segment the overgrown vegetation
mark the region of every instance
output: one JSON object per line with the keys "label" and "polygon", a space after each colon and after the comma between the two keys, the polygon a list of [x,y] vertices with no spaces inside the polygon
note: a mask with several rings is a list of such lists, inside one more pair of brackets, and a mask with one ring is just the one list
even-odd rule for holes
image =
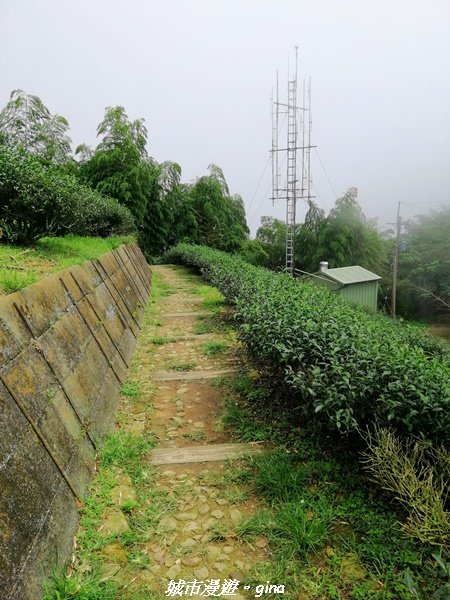
{"label": "overgrown vegetation", "polygon": [[[360,265],[382,276],[387,273],[387,248],[384,240],[373,222],[367,220],[357,200],[357,188],[350,188],[342,197],[337,199],[334,206],[328,215],[310,200],[304,223],[297,226],[295,245],[295,263],[297,268],[312,273],[318,271],[320,261],[327,260],[331,268],[353,265]],[[255,264],[279,270],[285,267],[285,250],[286,226],[284,222],[271,217],[262,217],[255,241],[259,243],[267,258],[261,258],[261,252],[257,252],[255,262],[248,254],[248,249],[244,249],[243,255]],[[254,244],[253,251],[257,249]]]}
{"label": "overgrown vegetation", "polygon": [[442,587],[441,574],[445,574],[445,551],[434,553],[428,544],[412,539],[401,524],[409,517],[399,506],[397,510],[365,477],[356,455],[343,446],[337,452],[335,446],[329,448],[306,429],[293,427],[291,410],[279,397],[275,397],[267,383],[251,371],[236,378],[222,379],[220,383],[229,389],[225,421],[239,440],[259,439],[275,443],[274,451],[248,459],[245,480],[252,482],[253,488],[263,502],[262,509],[250,519],[245,519],[236,526],[236,535],[252,544],[269,544],[272,554],[270,561],[257,567],[248,584],[255,585],[263,581],[283,581],[286,585],[286,597],[293,600],[298,598],[321,599],[367,598],[401,600],[439,598]]}
{"label": "overgrown vegetation", "polygon": [[399,311],[404,315],[410,318],[449,318],[450,312],[450,206],[426,215],[421,215],[406,223],[402,237],[406,245],[405,251],[399,254],[399,293],[398,297]]}
{"label": "overgrown vegetation", "polygon": [[11,293],[27,286],[46,275],[98,257],[122,244],[130,243],[136,240],[131,236],[109,236],[108,238],[82,237],[70,234],[64,237],[50,238],[41,238],[35,245],[27,247],[13,246],[0,243],[0,293]]}
{"label": "overgrown vegetation", "polygon": [[418,332],[413,328],[404,328],[379,315],[371,315],[360,309],[351,307],[341,299],[309,283],[296,280],[287,275],[277,274],[252,266],[237,258],[206,248],[182,245],[170,251],[167,260],[183,262],[199,269],[207,280],[217,287],[228,301],[234,304],[240,334],[251,356],[265,373],[270,374],[277,387],[283,385],[297,422],[309,421],[333,431],[348,433],[363,429],[378,419],[380,424],[390,426],[400,433],[409,433],[436,441],[448,442],[450,431],[450,368],[449,364],[450,352],[448,345]]}
{"label": "overgrown vegetation", "polygon": [[[135,552],[145,545],[146,540],[142,535],[142,520],[146,520],[156,498],[150,499],[151,492],[145,490],[152,480],[152,472],[150,466],[144,466],[142,459],[152,446],[151,442],[147,439],[131,435],[125,431],[119,430],[107,435],[99,457],[99,467],[88,497],[80,511],[80,526],[77,538],[77,562],[70,567],[68,575],[56,571],[46,587],[43,600],[69,600],[73,598],[80,600],[114,600],[118,598],[135,598],[132,592],[128,593],[123,587],[103,574],[103,564],[107,557],[104,553],[104,548],[111,548],[111,544],[121,543],[127,548],[133,547]],[[100,527],[107,511],[112,509],[126,514],[129,529],[120,534],[103,533]],[[138,492],[137,500],[123,504],[120,509],[114,504],[112,496],[113,490],[124,481],[128,481]],[[133,564],[132,558],[125,549],[123,554],[131,574],[126,573],[131,581],[133,569],[140,570],[141,566]]]}
{"label": "overgrown vegetation", "polygon": [[147,152],[147,130],[142,118],[131,121],[122,106],[107,107],[97,130],[100,141],[94,150],[82,143],[75,151],[76,160],[71,154],[71,141],[68,135],[69,123],[61,115],[52,115],[39,97],[14,89],[9,102],[0,113],[0,232],[3,240],[17,244],[29,244],[43,236],[70,233],[105,236],[114,233],[138,232],[140,246],[151,260],[170,246],[180,241],[201,243],[229,251],[236,251],[248,237],[243,200],[237,195],[231,195],[222,170],[215,164],[208,165],[209,173],[190,184],[181,183],[181,166],[171,160],[158,163]]}
{"label": "overgrown vegetation", "polygon": [[16,244],[29,244],[45,236],[63,235],[69,232],[80,235],[105,236],[116,234],[131,233],[135,231],[135,225],[130,212],[116,200],[103,196],[86,186],[81,185],[74,176],[62,172],[57,165],[43,165],[40,159],[20,148],[0,145],[0,218],[1,240]]}
{"label": "overgrown vegetation", "polygon": [[447,552],[450,552],[450,509],[449,500],[450,478],[450,453],[443,445],[435,448],[421,440],[409,438],[402,440],[387,429],[377,427],[366,435],[367,449],[364,454],[366,467],[373,478],[384,489],[391,493],[407,512],[407,518],[403,528],[408,534],[424,542],[438,547]]}
{"label": "overgrown vegetation", "polygon": [[[448,549],[448,452],[438,444],[448,444],[449,424],[447,408],[450,400],[449,347],[412,327],[405,327],[351,306],[317,286],[248,265],[240,259],[203,247],[181,246],[172,250],[168,257],[198,269],[234,306],[239,333],[256,368],[251,376],[268,387],[256,389],[244,379],[234,385],[235,392],[246,395],[245,408],[229,397],[226,421],[234,425],[241,439],[272,440],[289,449],[255,461],[255,489],[267,499],[271,511],[241,525],[237,535],[253,540],[265,530],[278,558],[255,573],[258,579],[286,578],[292,589],[307,589],[307,597],[354,598],[410,598],[412,594],[424,599],[439,593],[438,572],[429,546],[438,546],[444,554]],[[367,486],[356,451],[364,447],[359,433],[367,428],[370,432],[365,459],[376,485],[370,492],[377,495],[376,484],[397,502],[397,515],[382,497],[376,502],[367,497]],[[327,448],[331,433],[344,460],[338,462],[307,440],[310,434]],[[320,583],[310,584],[311,570],[300,568],[298,561],[327,565]],[[389,445],[375,434],[382,427],[391,429]],[[421,439],[412,442],[411,434]]]}

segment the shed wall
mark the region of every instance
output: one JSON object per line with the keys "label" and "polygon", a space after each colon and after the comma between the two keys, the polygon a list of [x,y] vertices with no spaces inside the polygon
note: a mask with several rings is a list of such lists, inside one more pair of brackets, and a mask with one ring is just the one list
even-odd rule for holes
{"label": "shed wall", "polygon": [[378,281],[370,281],[366,282],[358,283],[347,285],[341,288],[338,291],[342,296],[354,304],[361,305],[372,311],[376,311],[377,305]]}

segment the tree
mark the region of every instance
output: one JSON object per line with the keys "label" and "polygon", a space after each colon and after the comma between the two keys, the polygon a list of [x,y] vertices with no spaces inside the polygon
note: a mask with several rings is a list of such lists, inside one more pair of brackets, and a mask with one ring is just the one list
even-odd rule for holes
{"label": "tree", "polygon": [[260,241],[264,251],[268,257],[266,266],[272,269],[281,269],[285,267],[286,257],[286,253],[285,249],[286,243],[286,224],[280,220],[273,217],[263,216],[261,219],[261,224],[256,233],[256,239]]}
{"label": "tree", "polygon": [[269,260],[269,256],[265,250],[263,245],[261,241],[257,238],[255,239],[250,239],[244,241],[238,254],[245,260],[251,264],[258,266],[266,266]]}
{"label": "tree", "polygon": [[[142,226],[149,199],[152,195],[158,173],[156,165],[149,159],[146,151],[147,131],[141,118],[130,122],[124,108],[120,106],[106,108],[104,118],[97,128],[97,134],[102,138],[91,158],[81,163],[80,170],[81,178],[101,193],[115,198],[130,210],[135,218],[137,226]],[[87,157],[87,147],[81,146],[76,148],[82,156]]]}
{"label": "tree", "polygon": [[404,237],[407,243],[406,252],[399,254],[399,313],[414,317],[429,317],[434,318],[440,315],[449,313],[450,293],[450,207],[439,211],[434,211],[427,215],[421,215],[406,223],[406,233]]}
{"label": "tree", "polygon": [[310,199],[308,203],[309,208],[306,214],[304,223],[300,224],[297,229],[295,241],[295,263],[297,268],[307,272],[315,272],[318,268],[316,256],[317,252],[317,244],[326,221],[325,212],[321,209]]}
{"label": "tree", "polygon": [[350,188],[342,198],[337,199],[334,207],[320,225],[317,237],[316,250],[313,254],[314,270],[316,270],[321,260],[327,260],[331,268],[355,265],[359,265],[381,275],[385,270],[387,261],[385,245],[383,239],[372,223],[368,222],[357,200],[357,188]]}
{"label": "tree", "polygon": [[69,158],[71,147],[71,141],[67,134],[69,124],[65,118],[57,114],[53,116],[38,96],[26,94],[23,90],[14,90],[10,96],[10,100],[0,114],[0,133],[4,143],[23,147],[26,151],[35,154],[45,162],[60,164],[66,162]]}
{"label": "tree", "polygon": [[243,242],[248,239],[249,230],[246,221],[244,203],[239,195],[229,196],[229,189],[222,171],[216,164],[208,167],[210,174],[199,178],[187,190],[182,205],[182,213],[179,213],[181,223],[178,229],[181,235],[180,240],[209,246],[229,252],[235,252],[241,248]]}

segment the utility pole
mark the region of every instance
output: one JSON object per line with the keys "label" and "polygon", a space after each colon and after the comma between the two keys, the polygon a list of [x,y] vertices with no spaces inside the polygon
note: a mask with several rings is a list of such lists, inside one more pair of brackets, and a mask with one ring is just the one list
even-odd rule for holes
{"label": "utility pole", "polygon": [[400,244],[401,229],[402,223],[402,219],[400,215],[400,201],[398,204],[397,217],[395,225],[396,225],[396,240],[394,256],[393,267],[392,295],[392,308],[391,313],[392,319],[396,320],[396,306],[397,288],[398,266],[398,260]]}
{"label": "utility pole", "polygon": [[[296,230],[296,206],[298,197],[308,202],[312,197],[311,192],[312,181],[311,177],[310,160],[311,138],[312,121],[311,116],[311,85],[309,81],[308,92],[308,107],[306,107],[306,98],[305,83],[303,83],[303,107],[297,107],[297,81],[298,47],[295,47],[295,66],[293,78],[288,80],[288,94],[287,103],[279,102],[278,81],[278,71],[275,100],[272,95],[272,150],[272,200],[286,200],[286,243],[285,248],[286,270],[293,275],[294,269],[295,236]],[[287,116],[287,142],[285,148],[279,148],[279,125],[280,113]],[[285,154],[281,164],[286,160],[286,180],[280,186],[279,156],[280,152]],[[301,159],[301,175],[300,186],[297,172],[297,150],[302,150]],[[297,115],[301,110],[301,133],[299,129]],[[301,146],[298,145],[299,136],[301,140]]]}

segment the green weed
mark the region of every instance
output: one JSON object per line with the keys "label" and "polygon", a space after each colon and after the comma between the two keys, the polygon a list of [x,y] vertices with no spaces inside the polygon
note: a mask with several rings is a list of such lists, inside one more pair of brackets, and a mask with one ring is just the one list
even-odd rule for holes
{"label": "green weed", "polygon": [[202,441],[206,439],[206,435],[204,431],[200,430],[196,430],[191,432],[187,432],[182,436],[188,439],[195,441]]}
{"label": "green weed", "polygon": [[174,342],[179,341],[180,338],[178,337],[173,336],[165,337],[157,335],[155,335],[150,340],[152,344],[157,345],[163,345],[165,344]]}
{"label": "green weed", "polygon": [[188,371],[195,369],[196,365],[196,363],[192,361],[190,362],[180,363],[176,363],[169,365],[169,369],[172,370],[179,371],[183,372]]}
{"label": "green weed", "polygon": [[100,463],[103,468],[116,464],[126,471],[135,481],[141,481],[145,476],[145,472],[142,467],[141,458],[147,454],[153,445],[149,440],[142,437],[135,436],[130,433],[123,430],[119,430],[106,436],[100,457]]}
{"label": "green weed", "polygon": [[241,522],[236,525],[235,530],[237,536],[246,541],[251,541],[262,535],[267,535],[271,530],[274,524],[273,517],[269,512],[257,512],[256,514],[248,518],[244,518]]}
{"label": "green weed", "polygon": [[100,577],[98,573],[94,573],[81,576],[75,575],[69,578],[65,576],[63,572],[54,572],[50,581],[45,585],[44,594],[42,600],[118,600],[118,586],[108,581],[100,581]]}
{"label": "green weed", "polygon": [[331,524],[331,520],[332,514],[330,508],[326,504],[322,504],[319,511],[313,511],[309,509],[300,501],[284,503],[279,511],[276,512],[275,519],[275,524],[272,528],[270,536],[272,541],[279,551],[288,558],[294,557],[305,558],[311,554],[318,551],[324,544],[327,539]]}
{"label": "green weed", "polygon": [[34,272],[24,272],[2,268],[0,266],[0,290],[7,294],[12,293],[30,285],[38,280],[38,275]]}
{"label": "green weed", "polygon": [[130,398],[136,398],[140,396],[140,385],[138,381],[134,380],[128,380],[121,388],[121,393],[126,396]]}
{"label": "green weed", "polygon": [[228,346],[225,342],[217,341],[212,341],[206,343],[202,345],[202,354],[209,357],[213,357],[219,354],[226,352]]}
{"label": "green weed", "polygon": [[220,522],[216,522],[211,528],[208,532],[208,537],[210,541],[222,541],[226,540],[229,534],[228,530],[224,524]]}
{"label": "green weed", "polygon": [[295,464],[290,455],[284,450],[276,450],[269,454],[264,454],[253,459],[256,472],[254,483],[256,491],[271,501],[288,501],[294,498],[302,496],[309,479],[309,475],[307,470],[301,463]]}

